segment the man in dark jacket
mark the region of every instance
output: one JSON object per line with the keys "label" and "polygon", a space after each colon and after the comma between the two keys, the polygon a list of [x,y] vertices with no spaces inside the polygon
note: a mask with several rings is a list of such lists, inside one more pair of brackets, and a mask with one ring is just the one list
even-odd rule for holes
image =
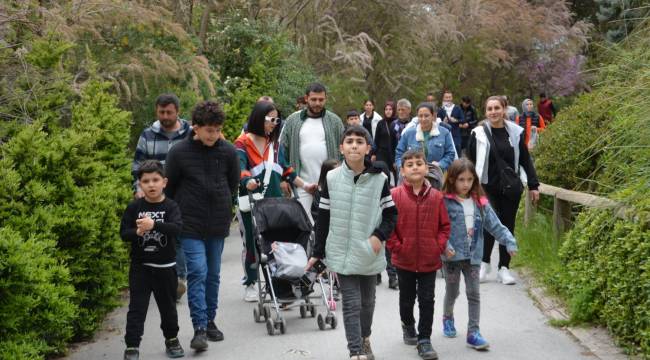
{"label": "man in dark jacket", "polygon": [[207,340],[214,341],[223,340],[223,334],[214,323],[218,302],[221,259],[224,246],[224,240],[229,234],[233,196],[238,190],[240,170],[235,148],[221,136],[225,115],[218,103],[213,101],[205,101],[197,105],[192,112],[193,135],[173,147],[167,155],[166,170],[168,181],[166,191],[167,195],[178,203],[182,214],[183,226],[179,239],[186,258],[188,273],[188,302],[195,332],[190,347],[198,351],[205,351],[208,346]]}
{"label": "man in dark jacket", "polygon": [[551,99],[546,97],[546,93],[540,93],[540,99],[538,105],[538,112],[548,125],[548,124],[552,123],[557,111]]}
{"label": "man in dark jacket", "polygon": [[453,103],[453,93],[449,90],[445,90],[443,93],[442,106],[438,109],[437,117],[441,119],[443,123],[445,123],[451,126],[451,132],[457,154],[461,155],[461,130],[460,125],[465,123],[464,114],[460,107]]}
{"label": "man in dark jacket", "polygon": [[466,152],[468,145],[471,132],[477,125],[478,121],[478,117],[475,109],[471,103],[471,99],[467,96],[463,96],[462,101],[460,106],[465,118],[465,123],[459,125],[461,132],[461,151]]}

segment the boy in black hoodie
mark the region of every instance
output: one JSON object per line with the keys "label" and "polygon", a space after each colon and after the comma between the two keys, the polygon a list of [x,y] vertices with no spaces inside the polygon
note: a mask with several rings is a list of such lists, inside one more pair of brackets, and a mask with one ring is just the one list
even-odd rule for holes
{"label": "boy in black hoodie", "polygon": [[120,234],[123,240],[131,242],[131,261],[129,275],[129,285],[130,299],[125,338],[127,348],[124,354],[124,360],[137,360],[139,356],[139,347],[144,328],[144,324],[152,291],[161,316],[161,328],[164,334],[167,355],[172,358],[184,356],[184,352],[177,338],[177,334],[179,330],[176,303],[177,276],[175,267],[176,251],[176,237],[180,232],[182,225],[180,210],[176,202],[165,197],[163,190],[167,183],[162,165],[157,160],[147,160],[142,163],[138,173],[139,182],[145,196],[132,201],[125,210],[121,223]]}

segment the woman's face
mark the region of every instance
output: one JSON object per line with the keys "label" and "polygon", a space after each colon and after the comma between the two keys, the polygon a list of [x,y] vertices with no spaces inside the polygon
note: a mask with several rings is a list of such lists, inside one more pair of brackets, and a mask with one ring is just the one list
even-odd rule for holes
{"label": "woman's face", "polygon": [[364,104],[364,110],[366,114],[372,114],[374,110],[374,106],[371,101],[366,101]]}
{"label": "woman's face", "polygon": [[494,99],[490,100],[486,103],[486,118],[490,121],[492,125],[497,124],[499,125],[503,123],[505,115],[505,110],[501,103],[498,100]]}
{"label": "woman's face", "polygon": [[526,110],[527,112],[531,112],[534,111],[534,107],[533,102],[529,100],[530,101],[527,101],[525,105],[526,105]]}
{"label": "woman's face", "polygon": [[279,115],[277,110],[273,110],[266,114],[265,119],[264,127],[265,129],[265,134],[270,135],[278,124],[279,122]]}
{"label": "woman's face", "polygon": [[390,105],[386,105],[384,111],[386,119],[387,118],[392,118],[394,114],[394,111],[392,106]]}
{"label": "woman's face", "polygon": [[434,118],[434,116],[431,111],[427,108],[423,107],[423,108],[418,109],[417,114],[421,128],[424,131],[429,131],[432,129]]}

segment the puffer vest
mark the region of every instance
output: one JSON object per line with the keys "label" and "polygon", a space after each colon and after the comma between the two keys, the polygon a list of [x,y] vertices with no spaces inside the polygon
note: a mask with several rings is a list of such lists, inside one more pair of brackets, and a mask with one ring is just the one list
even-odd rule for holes
{"label": "puffer vest", "polygon": [[382,221],[382,214],[380,206],[382,189],[386,180],[386,175],[382,173],[362,173],[355,184],[354,179],[354,173],[344,162],[341,166],[327,173],[327,183],[330,202],[330,222],[329,231],[326,243],[326,260],[328,268],[333,271],[345,275],[375,275],[386,268],[385,250],[383,246],[376,256],[369,242],[369,238]]}

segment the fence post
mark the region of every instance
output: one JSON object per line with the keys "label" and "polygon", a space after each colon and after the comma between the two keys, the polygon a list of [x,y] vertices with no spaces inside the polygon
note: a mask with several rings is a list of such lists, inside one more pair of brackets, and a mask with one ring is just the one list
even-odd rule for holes
{"label": "fence post", "polygon": [[571,205],[569,202],[562,200],[555,196],[554,198],[553,221],[553,232],[556,238],[560,238],[562,234],[566,231],[568,227],[568,223],[571,217]]}

